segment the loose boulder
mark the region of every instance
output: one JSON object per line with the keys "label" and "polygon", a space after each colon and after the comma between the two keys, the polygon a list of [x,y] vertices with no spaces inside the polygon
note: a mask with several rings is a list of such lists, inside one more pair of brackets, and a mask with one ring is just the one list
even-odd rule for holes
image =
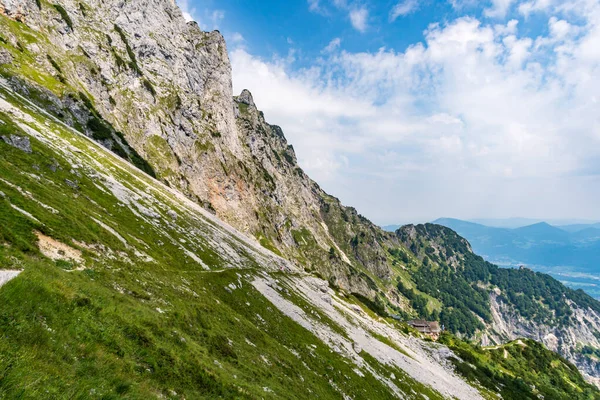
{"label": "loose boulder", "polygon": [[2,140],[9,145],[14,147],[27,153],[32,153],[31,143],[29,137],[23,136],[12,135],[8,136],[1,136]]}

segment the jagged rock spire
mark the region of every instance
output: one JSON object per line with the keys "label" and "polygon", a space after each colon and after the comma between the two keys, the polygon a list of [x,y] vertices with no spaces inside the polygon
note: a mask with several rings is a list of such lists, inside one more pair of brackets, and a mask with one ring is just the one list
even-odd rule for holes
{"label": "jagged rock spire", "polygon": [[253,97],[250,91],[246,89],[245,88],[237,98],[238,103],[248,104],[247,105],[255,107],[255,103],[254,102]]}

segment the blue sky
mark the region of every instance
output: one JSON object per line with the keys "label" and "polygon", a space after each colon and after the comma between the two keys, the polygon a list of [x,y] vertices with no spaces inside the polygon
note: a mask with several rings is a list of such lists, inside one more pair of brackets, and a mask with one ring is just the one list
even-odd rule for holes
{"label": "blue sky", "polygon": [[[392,48],[402,50],[411,45],[424,39],[424,32],[431,23],[443,23],[465,15],[480,19],[489,7],[483,7],[477,2],[465,2],[456,7],[452,1],[442,0],[385,1],[351,2],[320,0],[309,1],[305,0],[280,1],[188,0],[185,8],[193,11],[194,17],[201,22],[204,30],[219,29],[231,40],[234,35],[240,34],[245,38],[247,49],[257,56],[270,57],[274,54],[286,55],[291,47],[302,53],[297,60],[299,66],[305,66],[327,46],[333,38],[341,38],[345,50],[354,52],[367,51],[376,51],[382,47]],[[537,14],[532,14],[521,27],[526,34],[538,34],[547,31],[546,21]],[[354,10],[359,16],[362,9],[367,11],[363,30],[353,24],[350,15]],[[519,17],[518,9],[510,8],[506,14],[507,18]],[[394,14],[395,10],[403,14]]]}
{"label": "blue sky", "polygon": [[600,5],[598,0],[428,0],[299,0],[295,1],[179,0],[180,7],[205,30],[219,29],[227,40],[232,63],[234,92],[249,88],[269,122],[280,125],[296,150],[302,167],[324,188],[378,223],[423,221],[445,216],[462,218],[509,217],[600,219],[597,204],[600,197],[600,105]]}

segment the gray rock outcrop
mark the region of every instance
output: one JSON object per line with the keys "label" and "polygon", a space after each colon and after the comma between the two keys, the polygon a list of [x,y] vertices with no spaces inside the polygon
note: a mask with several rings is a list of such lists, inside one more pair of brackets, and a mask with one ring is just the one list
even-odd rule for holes
{"label": "gray rock outcrop", "polygon": [[29,138],[25,136],[11,135],[7,135],[0,137],[4,142],[14,147],[27,153],[32,153],[31,143]]}

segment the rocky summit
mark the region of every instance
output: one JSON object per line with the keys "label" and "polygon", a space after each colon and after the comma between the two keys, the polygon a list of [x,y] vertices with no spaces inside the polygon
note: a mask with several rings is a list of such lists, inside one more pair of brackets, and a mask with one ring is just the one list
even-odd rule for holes
{"label": "rocky summit", "polygon": [[[526,269],[510,270],[495,267],[473,253],[468,242],[451,230],[434,224],[405,226],[389,234],[323,190],[304,173],[281,127],[270,125],[247,90],[234,97],[226,43],[219,32],[203,33],[195,22],[187,22],[172,0],[57,0],[0,0],[0,398],[231,398],[574,399],[599,399],[600,303],[580,291],[572,291],[550,277]],[[436,322],[445,329],[438,336],[415,329],[414,319]]]}

